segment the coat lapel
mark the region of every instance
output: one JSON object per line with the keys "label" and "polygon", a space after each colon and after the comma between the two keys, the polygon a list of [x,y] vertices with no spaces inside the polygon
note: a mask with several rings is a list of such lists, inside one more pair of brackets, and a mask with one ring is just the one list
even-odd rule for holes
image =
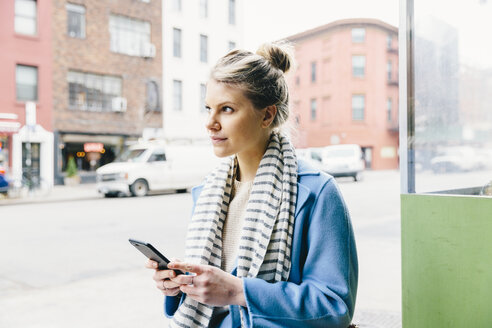
{"label": "coat lapel", "polygon": [[304,204],[307,200],[309,196],[310,192],[310,189],[304,185],[299,183],[297,183],[298,187],[297,193],[297,197],[295,211],[295,217],[297,217]]}

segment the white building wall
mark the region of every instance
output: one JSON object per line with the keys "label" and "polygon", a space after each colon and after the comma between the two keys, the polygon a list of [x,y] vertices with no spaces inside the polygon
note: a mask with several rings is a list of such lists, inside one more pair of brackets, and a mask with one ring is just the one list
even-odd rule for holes
{"label": "white building wall", "polygon": [[[208,0],[208,18],[200,18],[200,0],[181,0],[182,8],[180,12],[173,9],[173,0],[163,0],[163,102],[163,125],[165,137],[170,139],[183,138],[201,139],[207,137],[204,125],[206,113],[200,110],[200,84],[206,84],[210,70],[219,58],[227,53],[229,49],[229,41],[236,42],[236,47],[241,48],[243,44],[243,0],[236,0],[236,25],[229,24],[229,0]],[[182,111],[177,111],[173,109],[173,80],[182,80]],[[174,58],[173,53],[173,28],[178,28],[182,30],[181,45],[181,58]],[[200,34],[206,35],[208,39],[208,62],[203,64],[200,60]]]}

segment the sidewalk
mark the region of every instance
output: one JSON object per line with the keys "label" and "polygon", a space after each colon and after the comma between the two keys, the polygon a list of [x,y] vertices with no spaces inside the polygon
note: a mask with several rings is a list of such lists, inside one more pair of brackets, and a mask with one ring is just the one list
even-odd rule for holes
{"label": "sidewalk", "polygon": [[36,190],[31,192],[27,191],[18,197],[10,197],[0,196],[0,206],[5,205],[15,205],[35,203],[45,203],[69,201],[95,199],[103,197],[102,195],[98,194],[95,183],[90,183],[88,184],[81,184],[74,186],[56,185],[51,190],[47,191]]}

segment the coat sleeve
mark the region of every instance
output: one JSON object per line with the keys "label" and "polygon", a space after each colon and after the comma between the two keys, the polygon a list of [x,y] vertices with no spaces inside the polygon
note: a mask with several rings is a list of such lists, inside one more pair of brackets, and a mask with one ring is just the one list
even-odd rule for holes
{"label": "coat sleeve", "polygon": [[247,320],[250,327],[341,327],[346,328],[350,324],[354,309],[357,285],[358,267],[356,251],[352,228],[348,212],[340,193],[332,177],[323,186],[317,196],[310,211],[308,225],[302,233],[302,246],[305,250],[306,257],[304,263],[300,262],[302,279],[300,283],[286,282],[269,283],[261,279],[255,278],[243,278],[243,284],[247,308],[242,310],[247,312]]}

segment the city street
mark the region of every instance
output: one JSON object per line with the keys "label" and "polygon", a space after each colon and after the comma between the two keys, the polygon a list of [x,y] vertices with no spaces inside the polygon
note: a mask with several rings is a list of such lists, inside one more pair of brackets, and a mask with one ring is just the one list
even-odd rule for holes
{"label": "city street", "polygon": [[[144,268],[145,259],[126,241],[130,237],[150,242],[169,257],[182,257],[185,233],[192,203],[190,193],[157,195],[140,198],[129,197],[106,199],[84,186],[86,193],[79,199],[0,206],[0,327],[163,327],[166,320],[162,313],[162,296],[154,287],[151,271]],[[400,302],[401,295],[400,266],[399,171],[366,172],[363,181],[355,183],[349,178],[342,178],[338,181],[352,216],[359,256],[360,276],[356,315],[354,321],[364,327],[401,327]]]}

